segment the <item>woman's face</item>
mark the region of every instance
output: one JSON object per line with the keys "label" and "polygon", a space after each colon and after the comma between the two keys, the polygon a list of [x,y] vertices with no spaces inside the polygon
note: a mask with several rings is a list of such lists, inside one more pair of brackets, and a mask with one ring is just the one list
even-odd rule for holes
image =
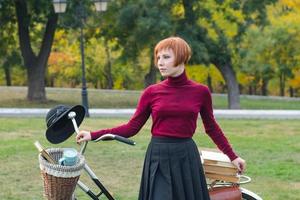
{"label": "woman's face", "polygon": [[175,60],[175,55],[172,49],[163,49],[157,53],[157,66],[160,72],[163,77],[169,77],[167,76],[175,77],[180,75],[184,70],[184,66],[185,65],[181,64],[177,66],[174,66]]}

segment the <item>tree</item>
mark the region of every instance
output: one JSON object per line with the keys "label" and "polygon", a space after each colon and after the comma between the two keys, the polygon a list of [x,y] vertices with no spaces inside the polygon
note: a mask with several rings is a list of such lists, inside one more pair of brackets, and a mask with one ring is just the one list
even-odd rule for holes
{"label": "tree", "polygon": [[261,84],[261,95],[268,95],[268,84],[271,79],[275,76],[275,70],[273,66],[273,61],[272,63],[273,57],[272,52],[274,45],[275,41],[267,30],[267,27],[264,29],[255,26],[248,29],[245,35],[239,49],[239,57],[236,62],[239,62],[240,70],[247,75],[252,77],[252,79],[249,83],[249,94],[256,94],[256,87]]}
{"label": "tree", "polygon": [[202,37],[202,42],[204,43],[209,55],[209,62],[216,66],[222,74],[227,85],[228,93],[228,107],[232,109],[236,109],[240,107],[239,98],[239,88],[236,76],[236,70],[234,67],[232,58],[239,48],[240,42],[246,31],[250,25],[255,24],[261,26],[267,24],[266,11],[266,5],[275,2],[275,0],[255,1],[245,1],[223,0],[216,0],[214,1],[199,2],[199,9],[198,13],[200,13],[199,19],[201,28],[206,28],[207,32],[206,37]]}
{"label": "tree", "polygon": [[120,58],[123,62],[131,62],[135,64],[134,68],[139,68],[139,56],[146,48],[148,51],[149,62],[148,71],[144,78],[145,87],[156,82],[156,69],[153,60],[153,49],[156,42],[160,39],[174,33],[170,20],[169,7],[168,1],[148,0],[132,0],[130,1],[117,1],[111,2],[110,9],[104,17],[105,24],[102,28],[102,35],[109,40],[114,40],[118,41],[115,49],[121,50],[122,54]]}
{"label": "tree", "polygon": [[[47,63],[50,53],[53,40],[58,17],[53,11],[53,7],[50,2],[44,1],[30,0],[32,1],[14,0],[16,11],[18,26],[19,41],[21,52],[27,72],[28,82],[28,90],[27,99],[31,101],[46,101],[45,86],[45,76]],[[34,47],[38,51],[37,55],[34,51],[32,40],[41,38],[34,38],[30,37],[30,28],[38,26],[46,22],[45,29],[41,34],[43,34],[40,47]]]}
{"label": "tree", "polygon": [[295,1],[291,1],[281,0],[270,12],[269,17],[272,24],[268,27],[269,33],[275,42],[275,44],[272,48],[272,54],[275,68],[275,72],[279,79],[279,86],[280,92],[278,93],[282,96],[285,96],[285,89],[287,80],[293,78],[293,69],[299,66],[299,57],[300,49],[299,51],[300,40],[299,33],[300,29],[299,22],[300,18],[299,16],[300,10],[299,8],[300,4]]}
{"label": "tree", "polygon": [[[192,64],[198,64],[203,63],[207,64],[212,63],[217,67],[223,76],[226,82],[228,90],[228,94],[229,108],[239,108],[239,89],[231,59],[238,46],[240,39],[251,24],[261,24],[266,23],[265,6],[270,3],[276,0],[267,0],[258,2],[250,1],[232,1],[234,0],[218,1],[174,0],[160,1],[139,0],[138,2],[128,1],[126,3],[122,1],[115,4],[119,6],[120,14],[115,17],[113,29],[120,46],[125,50],[123,54],[130,58],[135,58],[143,48],[147,48],[152,49],[157,41],[162,38],[172,35],[178,35],[184,38],[191,44],[194,54],[191,61]],[[153,56],[150,50],[150,69],[145,79],[146,85],[154,82],[155,78],[152,78],[154,73]],[[228,29],[233,27],[235,31],[232,35]],[[214,33],[215,38],[210,36],[209,31]],[[224,22],[231,27],[222,26]]]}
{"label": "tree", "polygon": [[[299,35],[300,27],[298,23],[299,19],[299,11],[282,2],[268,8],[268,16],[270,23],[262,28],[262,27],[253,26],[248,30],[240,47],[240,52],[242,64],[242,70],[248,74],[252,74],[254,78],[253,80],[257,82],[262,81],[262,94],[267,95],[267,84],[271,78],[277,76],[279,80],[279,94],[284,97],[285,93],[285,85],[288,79],[293,78],[293,69],[299,65],[299,47],[300,38]],[[288,1],[289,4],[292,1]]]}
{"label": "tree", "polygon": [[113,72],[112,67],[113,59],[111,53],[111,48],[106,39],[102,37],[96,38],[95,36],[94,38],[90,38],[88,42],[86,54],[87,66],[88,64],[87,71],[87,80],[93,83],[93,85],[97,88],[99,87],[107,89],[113,89],[114,85]]}
{"label": "tree", "polygon": [[1,25],[0,34],[0,65],[3,68],[5,76],[5,81],[7,86],[11,86],[12,82],[11,77],[11,71],[14,66],[22,64],[19,52],[14,48],[17,44],[17,35],[15,30],[16,28],[16,20],[13,15],[13,8],[8,6],[10,2],[6,1],[1,1],[0,4],[0,27]]}
{"label": "tree", "polygon": [[288,34],[286,33],[286,29],[282,29],[280,28],[276,30],[275,29],[273,38],[274,37],[276,41],[276,45],[274,49],[273,50],[273,57],[277,67],[276,69],[276,73],[279,78],[279,84],[280,94],[281,96],[285,96],[285,84],[287,79],[292,78],[292,68],[296,66],[298,60],[296,58],[299,52],[298,47],[299,47],[299,41],[297,42],[293,39],[297,38],[298,32],[296,32],[293,34]]}

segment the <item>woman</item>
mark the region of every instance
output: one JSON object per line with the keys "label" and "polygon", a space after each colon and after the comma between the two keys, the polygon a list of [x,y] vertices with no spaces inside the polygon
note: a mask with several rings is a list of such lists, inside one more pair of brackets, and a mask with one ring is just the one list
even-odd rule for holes
{"label": "woman", "polygon": [[182,38],[176,37],[169,37],[159,42],[154,49],[154,55],[155,63],[159,70],[162,76],[166,77],[166,80],[146,88],[139,100],[136,111],[128,123],[114,128],[94,131],[80,131],[76,138],[78,143],[90,140],[94,140],[106,133],[110,133],[126,137],[130,137],[138,133],[151,114],[153,123],[151,128],[152,138],[148,147],[145,159],[139,195],[139,200],[209,200],[208,192],[205,178],[197,147],[192,139],[197,123],[198,113],[200,113],[206,132],[222,152],[226,154],[241,173],[245,170],[245,161],[236,155],[231,146],[216,122],[213,115],[211,95],[209,89],[205,86],[194,82],[188,79],[185,70],[185,66],[191,56],[191,50],[189,46]]}

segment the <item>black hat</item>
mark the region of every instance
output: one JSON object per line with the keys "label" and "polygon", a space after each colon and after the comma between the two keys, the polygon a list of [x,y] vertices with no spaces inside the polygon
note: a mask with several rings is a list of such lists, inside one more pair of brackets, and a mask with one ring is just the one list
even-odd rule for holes
{"label": "black hat", "polygon": [[68,118],[68,114],[73,110],[76,114],[75,120],[76,120],[78,126],[79,128],[79,126],[83,120],[85,115],[85,108],[81,105],[77,105],[73,107],[69,107],[64,105],[59,105],[55,107],[51,109],[50,109],[46,116],[46,125],[47,123],[46,137],[48,141],[54,144],[57,144],[62,142],[69,138],[75,131],[73,124],[71,119]]}

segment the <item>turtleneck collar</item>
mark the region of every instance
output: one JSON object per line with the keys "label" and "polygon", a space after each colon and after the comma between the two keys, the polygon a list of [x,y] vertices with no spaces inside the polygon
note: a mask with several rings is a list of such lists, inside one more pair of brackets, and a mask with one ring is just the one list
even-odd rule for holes
{"label": "turtleneck collar", "polygon": [[184,69],[183,73],[176,77],[173,77],[169,76],[166,81],[167,84],[171,86],[180,86],[185,85],[188,81],[188,79],[185,71]]}

